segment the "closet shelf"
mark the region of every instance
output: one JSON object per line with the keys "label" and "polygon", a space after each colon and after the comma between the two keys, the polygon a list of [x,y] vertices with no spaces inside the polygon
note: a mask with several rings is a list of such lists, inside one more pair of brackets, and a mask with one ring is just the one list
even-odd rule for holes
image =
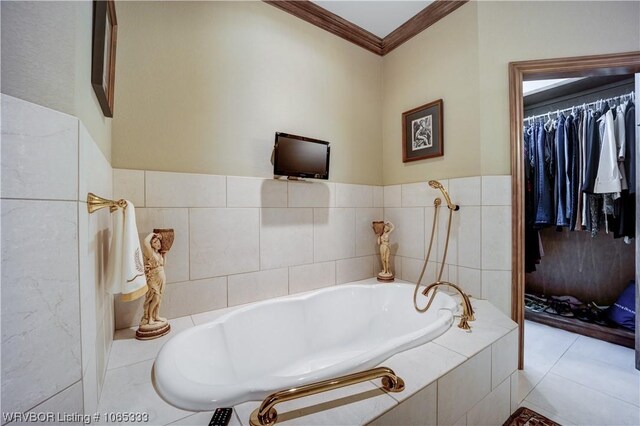
{"label": "closet shelf", "polygon": [[608,327],[592,323],[588,323],[574,318],[564,317],[543,312],[534,312],[527,310],[525,312],[525,319],[557,328],[562,329],[589,337],[598,339],[630,348],[635,348],[635,336],[633,331],[620,327]]}

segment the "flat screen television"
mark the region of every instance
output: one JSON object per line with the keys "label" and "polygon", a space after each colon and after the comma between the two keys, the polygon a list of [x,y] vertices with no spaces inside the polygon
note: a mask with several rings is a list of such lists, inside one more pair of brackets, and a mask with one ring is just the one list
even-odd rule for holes
{"label": "flat screen television", "polygon": [[319,140],[280,132],[277,132],[275,136],[274,157],[274,175],[281,176],[321,179],[327,180],[329,176],[330,150],[329,142]]}

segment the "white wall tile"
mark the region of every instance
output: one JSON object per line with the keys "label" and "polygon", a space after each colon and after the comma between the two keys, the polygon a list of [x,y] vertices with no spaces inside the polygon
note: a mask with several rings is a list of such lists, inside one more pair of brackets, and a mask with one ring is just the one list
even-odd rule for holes
{"label": "white wall tile", "polygon": [[56,417],[59,412],[60,413],[76,414],[89,413],[88,411],[83,411],[83,384],[81,380],[72,385],[48,399],[48,400],[28,411],[31,413],[55,413]]}
{"label": "white wall tile", "polygon": [[199,174],[175,173],[151,171],[145,171],[146,207],[226,207],[226,177],[222,176]]}
{"label": "white wall tile", "polygon": [[[139,325],[142,316],[144,297],[142,297],[133,301],[123,302],[118,295],[114,300],[115,322],[115,329],[117,330]],[[161,304],[160,311],[161,316],[167,317],[164,312],[163,306]]]}
{"label": "white wall tile", "polygon": [[113,196],[113,174],[111,166],[109,162],[97,145],[82,122],[79,122],[79,168],[78,172],[79,176],[79,186],[78,201],[86,201],[88,192],[92,192],[99,196],[111,199]]}
{"label": "white wall tile", "polygon": [[424,216],[425,215],[424,208],[386,208],[384,212],[385,216],[385,221],[390,221],[396,226],[390,237],[391,252],[395,255],[417,259],[424,259],[425,253],[425,238],[424,225],[425,221]]}
{"label": "white wall tile", "polygon": [[446,425],[452,424],[490,393],[491,387],[491,349],[487,348],[471,358],[438,380],[438,424]]}
{"label": "white wall tile", "polygon": [[482,268],[496,270],[511,270],[511,247],[512,243],[511,234],[511,207],[505,206],[482,206]]}
{"label": "white wall tile", "polygon": [[518,362],[518,329],[514,329],[505,336],[501,338],[492,344],[492,389],[494,389],[501,383],[511,376],[512,373],[516,371]]}
{"label": "white wall tile", "polygon": [[462,267],[451,267],[453,268],[457,268],[457,274],[456,283],[464,290],[466,294],[470,294],[476,298],[480,298],[482,294],[482,275],[481,271],[477,269],[473,269]]}
{"label": "white wall tile", "polygon": [[83,398],[83,406],[86,413],[96,413],[99,399],[97,384],[98,382],[97,361],[96,359],[97,355],[94,355],[94,357],[87,361],[87,368],[83,370],[82,386]]}
{"label": "white wall tile", "polygon": [[384,208],[391,207],[395,207],[397,208],[402,207],[402,189],[401,185],[392,185],[383,187],[384,197]]}
{"label": "white wall tile", "polygon": [[288,183],[288,207],[335,207],[335,184],[328,182],[292,181]]}
{"label": "white wall tile", "polygon": [[190,276],[191,280],[254,271],[258,270],[260,265],[259,214],[259,209],[250,209],[231,208],[227,209],[190,209]]}
{"label": "white wall tile", "polygon": [[481,206],[481,177],[477,176],[478,177],[473,177],[449,179],[449,186],[448,190],[453,203],[462,206]]}
{"label": "white wall tile", "polygon": [[373,186],[367,185],[345,184],[337,183],[335,184],[336,196],[336,207],[373,207]]}
{"label": "white wall tile", "polygon": [[482,176],[482,206],[492,205],[496,206],[499,205],[508,206],[512,205],[511,182],[511,175],[505,176]]}
{"label": "white wall tile", "polygon": [[386,426],[409,425],[421,424],[422,425],[435,425],[437,422],[437,387],[436,383],[432,383],[398,405],[382,415],[369,424],[369,426]]}
{"label": "white wall tile", "polygon": [[117,199],[126,199],[132,202],[135,207],[145,207],[145,172],[141,170],[113,169],[113,197]]}
{"label": "white wall tile", "polygon": [[519,397],[519,379],[520,375],[518,370],[511,375],[510,380],[510,401],[511,399],[510,408],[510,415],[517,409],[520,402]]}
{"label": "white wall tile", "polygon": [[[433,206],[435,198],[440,197],[444,205],[445,201],[440,190],[430,187],[427,182],[416,182],[418,183],[402,184],[402,207],[420,207]],[[448,187],[448,180],[438,180],[446,190]]]}
{"label": "white wall tile", "polygon": [[384,207],[384,187],[382,186],[374,186],[373,189],[373,207]]}
{"label": "white wall tile", "polygon": [[1,194],[2,198],[78,200],[78,120],[74,117],[15,98],[2,94],[0,100],[2,109],[1,126]]}
{"label": "white wall tile", "polygon": [[[424,260],[420,260],[402,257],[402,275],[401,279],[415,284],[419,278],[421,272],[424,264]],[[426,268],[421,284],[426,285],[436,281],[436,277],[439,272],[441,264],[437,264],[434,262],[429,262]],[[442,280],[448,280],[448,275],[446,266],[443,272]]]}
{"label": "white wall tile", "polygon": [[292,267],[289,268],[289,293],[291,294],[303,292],[330,286],[336,284],[336,271],[335,262],[325,262]]}
{"label": "white wall tile", "polygon": [[349,259],[344,259],[336,261],[336,280],[337,284],[348,283],[372,277],[373,266],[375,256],[366,256],[364,257],[360,257]]}
{"label": "white wall tile", "polygon": [[[227,307],[227,277],[216,277],[207,279],[167,284],[160,309],[160,316],[171,319]],[[143,310],[144,297],[128,302],[121,301],[119,297],[115,297],[115,329],[119,330],[139,325]]]}
{"label": "white wall tile", "polygon": [[97,410],[98,392],[97,386],[98,376],[104,372],[97,372],[97,352],[104,352],[104,339],[97,341],[97,326],[103,322],[104,313],[112,297],[106,293],[106,278],[112,219],[109,210],[105,209],[89,214],[85,203],[78,203],[79,232],[78,236],[80,285],[80,318],[84,403],[86,410]]}
{"label": "white wall tile", "polygon": [[2,221],[2,257],[1,318],[3,331],[2,336],[2,406],[5,411],[25,411],[81,379],[81,366],[78,258],[78,202],[68,202],[3,200],[1,205]]}
{"label": "white wall tile", "polygon": [[314,217],[313,236],[314,258],[314,262],[320,262],[339,259],[350,258],[355,256],[355,208],[335,208],[329,209],[315,208],[313,213]]}
{"label": "white wall tile", "polygon": [[[105,371],[107,367],[108,361],[108,355],[107,351],[97,351],[99,345],[102,349],[104,344],[96,344],[96,372]],[[104,320],[97,326],[96,337],[97,342],[105,342],[106,340],[105,328]],[[100,396],[104,383],[104,377],[97,373],[97,381],[98,401],[100,400]]]}
{"label": "white wall tile", "polygon": [[[434,343],[428,342],[428,343],[397,353],[381,363],[380,366],[385,366],[391,369],[399,376],[405,380],[405,390],[402,392],[389,394],[395,399],[400,402],[413,398],[415,393],[420,391],[426,384],[435,383],[437,379],[461,364],[466,361],[466,357],[456,353]],[[428,359],[428,363],[423,362]]]}
{"label": "white wall tile", "polygon": [[260,269],[272,269],[295,265],[313,263],[313,209],[291,208],[286,209],[272,208],[262,208],[261,213],[260,232]]}
{"label": "white wall tile", "polygon": [[510,415],[510,380],[506,379],[481,401],[470,410],[467,414],[467,424],[472,425],[501,425],[507,420]]}
{"label": "white wall tile", "polygon": [[228,305],[233,306],[252,302],[275,297],[283,296],[288,294],[288,268],[277,269],[255,272],[246,274],[232,275],[228,277]]}
{"label": "white wall tile", "polygon": [[456,213],[459,213],[459,220],[456,232],[457,264],[464,267],[481,269],[481,255],[482,251],[481,238],[481,208],[476,206],[464,206]]}
{"label": "white wall tile", "polygon": [[217,277],[214,278],[168,284],[165,287],[165,291],[160,312],[162,317],[171,318],[177,318],[192,314],[204,312],[225,307],[227,306],[227,277]]}
{"label": "white wall tile", "polygon": [[282,180],[245,177],[227,176],[227,207],[287,207],[287,182]]}
{"label": "white wall tile", "polygon": [[[438,218],[436,239],[433,246],[438,245],[432,249],[430,260],[441,262],[444,256],[450,210],[444,204],[439,209]],[[464,238],[460,229],[460,223],[462,219],[462,210],[452,212],[451,219],[451,227],[448,244],[445,263],[456,265],[458,264],[458,242],[459,238]],[[425,228],[427,235],[425,237],[426,250],[428,250],[432,226],[433,216],[435,210],[433,207],[424,209],[427,217],[425,217]]]}
{"label": "white wall tile", "polygon": [[174,242],[170,250],[166,256],[165,273],[167,278],[167,283],[189,281],[189,209],[185,208],[139,208],[135,210],[137,226],[141,244],[146,236],[155,229],[170,228],[174,229]]}
{"label": "white wall tile", "polygon": [[379,253],[379,247],[377,243],[377,237],[373,230],[372,225],[372,221],[379,221],[384,219],[383,208],[355,208],[356,220],[356,247],[355,256],[373,255]]}
{"label": "white wall tile", "polygon": [[512,281],[512,271],[504,271],[482,270],[482,298],[487,300],[506,315],[511,317],[511,303]]}

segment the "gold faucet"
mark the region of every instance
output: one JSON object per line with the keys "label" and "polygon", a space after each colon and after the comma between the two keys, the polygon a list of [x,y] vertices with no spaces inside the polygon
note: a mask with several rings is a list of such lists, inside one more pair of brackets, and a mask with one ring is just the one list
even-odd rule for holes
{"label": "gold faucet", "polygon": [[470,330],[471,327],[469,326],[468,321],[475,321],[474,311],[469,298],[459,286],[450,282],[444,281],[437,281],[428,285],[422,293],[423,295],[427,296],[430,290],[434,289],[432,294],[425,309],[426,310],[429,308],[436,294],[437,287],[442,286],[449,286],[456,290],[462,296],[462,303],[463,313],[458,327],[464,330]]}

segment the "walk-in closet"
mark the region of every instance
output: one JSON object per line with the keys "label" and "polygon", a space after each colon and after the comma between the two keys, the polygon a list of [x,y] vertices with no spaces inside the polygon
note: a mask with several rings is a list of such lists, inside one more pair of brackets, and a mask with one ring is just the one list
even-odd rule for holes
{"label": "walk-in closet", "polygon": [[635,336],[635,282],[637,261],[635,257],[636,217],[636,130],[637,126],[635,78],[633,74],[550,80],[526,81],[523,86],[524,114],[523,132],[525,188],[524,192],[525,260],[525,315],[526,319],[625,346],[634,348]]}

